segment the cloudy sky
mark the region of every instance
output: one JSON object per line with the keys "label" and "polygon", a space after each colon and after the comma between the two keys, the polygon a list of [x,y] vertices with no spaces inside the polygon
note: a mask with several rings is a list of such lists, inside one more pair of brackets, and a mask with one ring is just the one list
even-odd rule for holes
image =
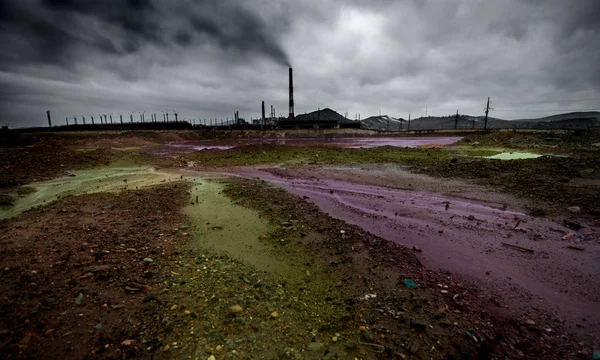
{"label": "cloudy sky", "polygon": [[455,113],[482,115],[488,95],[492,98],[492,116],[509,119],[543,116],[571,110],[600,109],[600,1],[596,0],[301,0],[0,0],[0,124],[18,127],[46,124],[45,111],[50,109],[55,123],[63,123],[67,117],[106,113],[147,113],[177,112],[181,118],[231,118],[237,109],[242,117],[260,117],[260,102],[275,106],[277,114],[287,114],[287,67],[294,67],[296,114],[329,107],[354,118],[359,112],[362,118],[380,113],[402,118]]}

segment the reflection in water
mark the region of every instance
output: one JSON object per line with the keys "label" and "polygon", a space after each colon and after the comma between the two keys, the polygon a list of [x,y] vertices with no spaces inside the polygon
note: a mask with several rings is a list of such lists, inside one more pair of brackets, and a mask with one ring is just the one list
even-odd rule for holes
{"label": "reflection in water", "polygon": [[184,141],[163,145],[154,154],[186,153],[210,149],[228,150],[235,147],[260,144],[269,145],[316,146],[320,145],[331,146],[335,146],[347,148],[368,148],[385,146],[404,147],[433,146],[440,145],[438,146],[450,145],[460,140],[460,137],[400,137],[393,138],[388,138],[260,138],[236,140],[223,144],[216,144],[210,140],[190,141]]}

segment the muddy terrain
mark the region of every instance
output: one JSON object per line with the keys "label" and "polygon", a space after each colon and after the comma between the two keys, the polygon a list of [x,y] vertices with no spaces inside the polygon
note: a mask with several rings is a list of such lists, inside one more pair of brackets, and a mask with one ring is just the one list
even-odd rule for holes
{"label": "muddy terrain", "polygon": [[182,131],[22,135],[23,146],[1,148],[0,221],[2,280],[0,351],[2,358],[49,358],[338,359],[590,359],[600,355],[599,269],[600,249],[600,135],[596,133],[496,133],[427,139],[293,141],[288,143],[246,139],[207,139],[206,134]]}

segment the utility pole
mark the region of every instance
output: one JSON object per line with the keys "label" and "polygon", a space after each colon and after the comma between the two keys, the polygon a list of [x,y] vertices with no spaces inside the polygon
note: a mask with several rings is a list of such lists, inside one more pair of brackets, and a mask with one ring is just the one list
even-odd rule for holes
{"label": "utility pole", "polygon": [[77,124],[77,119],[75,115],[74,118],[74,124],[77,125],[78,123]]}
{"label": "utility pole", "polygon": [[84,125],[86,125],[85,116],[82,115],[83,126]]}
{"label": "utility pole", "polygon": [[94,119],[93,115],[90,115],[91,119],[92,125],[94,125]]}
{"label": "utility pole", "polygon": [[410,125],[411,117],[411,113],[409,113],[408,123],[407,130],[408,131],[410,131]]}
{"label": "utility pole", "polygon": [[457,129],[459,116],[458,113],[458,108],[457,110],[455,120],[455,124],[454,129]]}
{"label": "utility pole", "polygon": [[52,127],[51,120],[50,110],[47,110],[46,113],[47,114],[48,126],[51,128]]}
{"label": "utility pole", "polygon": [[66,118],[66,125],[68,126],[69,125],[68,118],[67,116]]}
{"label": "utility pole", "polygon": [[489,104],[490,106],[490,97],[488,97],[487,102],[486,108],[485,111],[485,117],[484,130],[487,130],[488,114],[488,113],[490,109]]}

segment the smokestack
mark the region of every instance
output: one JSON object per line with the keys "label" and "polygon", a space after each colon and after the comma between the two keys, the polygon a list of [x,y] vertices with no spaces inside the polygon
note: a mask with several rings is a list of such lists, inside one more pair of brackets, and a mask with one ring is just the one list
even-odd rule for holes
{"label": "smokestack", "polygon": [[262,123],[264,126],[265,122],[265,103],[266,102],[262,101]]}
{"label": "smokestack", "polygon": [[289,69],[289,120],[294,120],[294,107],[293,88],[293,71],[291,67]]}

